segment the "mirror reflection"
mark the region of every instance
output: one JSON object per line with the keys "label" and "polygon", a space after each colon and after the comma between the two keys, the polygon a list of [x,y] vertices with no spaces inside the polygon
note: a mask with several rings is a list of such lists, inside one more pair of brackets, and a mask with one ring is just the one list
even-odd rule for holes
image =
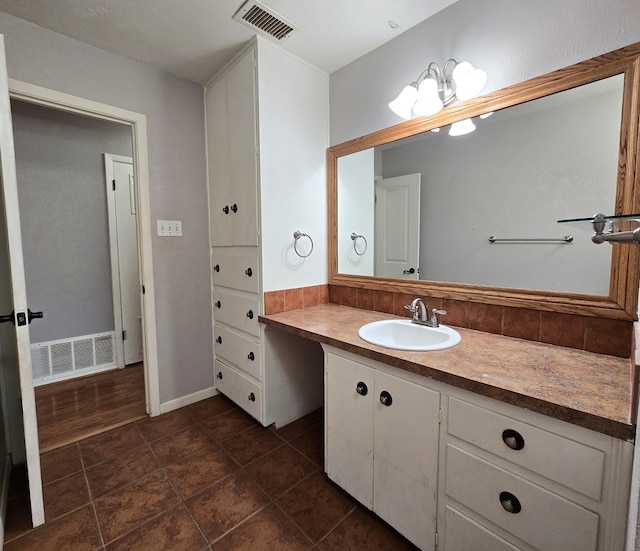
{"label": "mirror reflection", "polygon": [[456,136],[450,135],[448,126],[338,158],[338,270],[339,274],[436,281],[488,286],[597,295],[609,294],[611,247],[594,247],[591,241],[592,230],[589,224],[570,226],[556,223],[559,219],[592,215],[598,212],[614,212],[622,107],[623,75],[618,75],[497,111],[487,118],[474,117],[475,132]]}

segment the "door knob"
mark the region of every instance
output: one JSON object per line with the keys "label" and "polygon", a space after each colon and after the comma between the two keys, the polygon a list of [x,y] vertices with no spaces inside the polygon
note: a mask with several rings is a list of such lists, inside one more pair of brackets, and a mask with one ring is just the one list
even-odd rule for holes
{"label": "door knob", "polygon": [[509,513],[515,514],[519,513],[523,509],[517,497],[509,492],[501,492],[499,496],[500,501],[503,509]]}
{"label": "door knob", "polygon": [[251,310],[250,310],[246,313],[246,317],[250,318],[248,319],[253,319],[254,315],[253,311]]}
{"label": "door knob", "polygon": [[365,382],[359,381],[356,386],[356,391],[359,395],[366,396],[368,393],[368,388]]}
{"label": "door knob", "polygon": [[213,268],[214,271],[216,272],[220,272],[220,268],[219,264],[216,264]]}
{"label": "door knob", "polygon": [[217,300],[219,301],[216,301],[214,305],[215,305],[216,308],[220,309],[221,307],[221,301]]}
{"label": "door knob", "polygon": [[230,208],[234,213],[237,213],[238,209],[237,204],[234,203]]}
{"label": "door knob", "polygon": [[224,206],[222,209],[225,214],[229,214],[229,206]]}
{"label": "door knob", "polygon": [[511,429],[503,430],[502,437],[504,444],[513,450],[517,451],[523,449],[525,445],[525,441],[521,434],[516,431]]}
{"label": "door knob", "polygon": [[4,323],[9,322],[15,325],[15,312],[13,309],[10,314],[6,315],[1,315],[0,318],[0,323]]}
{"label": "door knob", "polygon": [[249,277],[251,277],[253,273],[252,268],[250,267],[245,270],[245,274]]}
{"label": "door knob", "polygon": [[33,312],[29,309],[28,308],[28,312],[27,316],[29,325],[31,323],[33,319],[42,319],[43,317],[43,312]]}
{"label": "door knob", "polygon": [[216,338],[216,342],[219,344],[223,343],[222,342],[222,338],[223,337],[219,336]]}
{"label": "door knob", "polygon": [[393,402],[392,397],[389,392],[385,391],[382,391],[379,398],[381,403],[386,406],[390,406]]}
{"label": "door knob", "polygon": [[250,361],[254,361],[255,360],[255,356],[253,352],[249,352],[248,356],[247,356]]}
{"label": "door knob", "polygon": [[221,380],[223,379],[223,376],[221,372],[219,371],[217,374],[217,378]]}
{"label": "door knob", "polygon": [[407,275],[409,274],[413,274],[415,273],[415,269],[413,267],[407,270],[403,270],[403,274]]}
{"label": "door knob", "polygon": [[255,394],[252,392],[251,392],[248,397],[248,400],[252,402],[255,402],[256,400]]}

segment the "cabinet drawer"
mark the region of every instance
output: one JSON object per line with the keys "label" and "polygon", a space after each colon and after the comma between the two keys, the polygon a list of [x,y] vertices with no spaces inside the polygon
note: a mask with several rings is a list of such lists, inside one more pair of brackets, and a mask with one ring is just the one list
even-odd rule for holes
{"label": "cabinet drawer", "polygon": [[[448,444],[446,450],[445,494],[476,512],[497,525],[541,551],[595,551],[597,547],[599,516],[584,508],[452,445]],[[521,507],[519,511],[507,512],[501,502],[508,497],[505,492],[515,496]],[[510,497],[511,503],[516,502]]]}
{"label": "cabinet drawer", "polygon": [[216,324],[214,330],[215,349],[216,357],[221,358],[255,378],[261,380],[261,346],[249,339],[235,333]]}
{"label": "cabinet drawer", "polygon": [[212,279],[214,285],[233,288],[255,293],[259,293],[259,270],[258,257],[254,255],[247,255],[235,256],[215,254],[212,257]]}
{"label": "cabinet drawer", "polygon": [[215,360],[215,384],[217,389],[224,394],[251,415],[262,423],[262,396],[261,387],[222,362]]}
{"label": "cabinet drawer", "polygon": [[257,337],[260,337],[260,328],[258,320],[259,311],[259,300],[258,296],[242,296],[228,291],[218,290],[214,290],[214,308],[213,310],[215,322],[220,322],[251,334]]}
{"label": "cabinet drawer", "polygon": [[[605,455],[603,451],[516,420],[509,417],[454,398],[450,398],[448,428],[449,434],[531,470],[547,478],[599,501],[602,493],[605,462]],[[505,439],[512,444],[518,439],[517,447],[524,446],[520,449],[513,449],[505,443]]]}
{"label": "cabinet drawer", "polygon": [[447,505],[445,516],[445,551],[518,551],[518,548],[512,545],[503,539],[455,509]]}

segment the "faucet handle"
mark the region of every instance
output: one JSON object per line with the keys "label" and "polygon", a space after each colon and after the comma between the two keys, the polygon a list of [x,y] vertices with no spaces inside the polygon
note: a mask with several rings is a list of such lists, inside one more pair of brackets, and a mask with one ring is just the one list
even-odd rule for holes
{"label": "faucet handle", "polygon": [[435,309],[432,310],[431,321],[432,325],[436,327],[440,326],[439,325],[439,320],[438,316],[446,315],[447,314],[446,310],[433,308]]}
{"label": "faucet handle", "polygon": [[414,312],[418,309],[411,304],[406,304],[408,305],[404,305],[404,309],[406,309],[412,312]]}

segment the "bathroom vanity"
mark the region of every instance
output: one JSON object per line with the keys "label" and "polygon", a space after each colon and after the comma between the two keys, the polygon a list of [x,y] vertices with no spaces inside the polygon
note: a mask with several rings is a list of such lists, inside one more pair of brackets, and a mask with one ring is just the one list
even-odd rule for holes
{"label": "bathroom vanity", "polygon": [[392,315],[330,304],[260,317],[262,323],[323,344],[325,363],[325,469],[329,477],[422,549],[473,550],[483,551],[512,550],[614,551],[624,549],[634,435],[632,416],[634,369],[629,360],[468,330],[460,329],[462,340],[456,347],[440,351],[412,352],[383,348],[367,343],[358,336],[360,326]]}

